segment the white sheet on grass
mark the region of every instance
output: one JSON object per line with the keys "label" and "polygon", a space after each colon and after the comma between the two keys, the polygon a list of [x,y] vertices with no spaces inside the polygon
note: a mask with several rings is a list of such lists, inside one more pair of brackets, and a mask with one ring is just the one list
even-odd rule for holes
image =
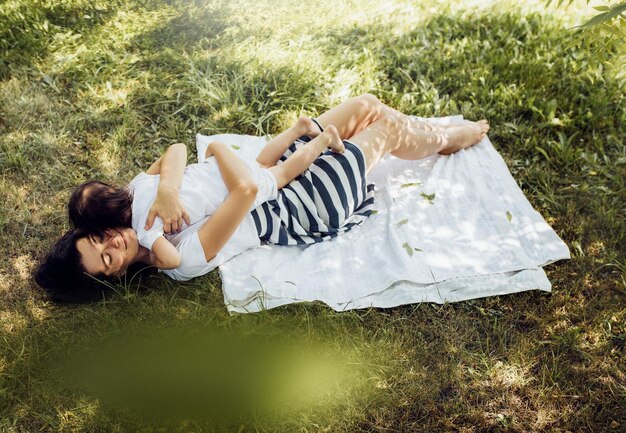
{"label": "white sheet on grass", "polygon": [[[477,145],[449,156],[436,155],[419,161],[408,161],[388,156],[368,174],[368,182],[376,184],[375,207],[377,212],[360,226],[331,241],[304,247],[265,245],[246,251],[220,266],[225,303],[230,312],[252,312],[289,303],[319,300],[338,310],[371,307],[388,307],[417,302],[451,302],[536,289],[550,291],[551,286],[541,266],[570,257],[567,246],[532,207],[512,177],[506,164],[486,137]],[[225,134],[211,137],[197,136],[198,155],[200,159],[208,143],[215,140],[239,146],[238,152],[245,157],[254,157],[266,142],[265,138]],[[431,123],[458,123],[463,121],[460,115],[444,118],[430,118]]]}

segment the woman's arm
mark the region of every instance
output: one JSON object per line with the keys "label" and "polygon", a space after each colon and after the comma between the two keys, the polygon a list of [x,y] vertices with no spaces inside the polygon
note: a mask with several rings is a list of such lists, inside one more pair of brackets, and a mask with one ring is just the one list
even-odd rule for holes
{"label": "woman's arm", "polygon": [[163,220],[164,228],[164,232],[168,233],[179,230],[182,226],[183,219],[188,225],[190,222],[189,217],[179,200],[178,194],[181,184],[184,171],[186,166],[187,154],[186,146],[180,142],[172,145],[166,150],[165,154],[161,157],[148,169],[146,173],[151,175],[160,174],[160,179],[157,193],[157,197],[152,205],[148,215],[145,228],[148,229],[152,226],[154,219],[158,216]]}
{"label": "woman's arm", "polygon": [[215,142],[209,144],[209,149],[216,159],[229,194],[225,200],[210,218],[197,232],[207,261],[212,260],[231,237],[247,214],[248,214],[257,194],[258,187],[254,182],[250,170],[243,161],[239,158],[223,143]]}

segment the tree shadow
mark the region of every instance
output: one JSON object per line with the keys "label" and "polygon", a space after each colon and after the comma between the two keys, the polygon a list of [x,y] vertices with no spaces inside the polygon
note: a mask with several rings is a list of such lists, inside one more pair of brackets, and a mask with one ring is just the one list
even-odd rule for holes
{"label": "tree shadow", "polygon": [[171,49],[179,52],[188,49],[195,50],[209,48],[214,44],[213,40],[223,35],[224,31],[233,25],[233,18],[235,13],[229,5],[221,5],[214,7],[208,4],[201,7],[188,7],[183,9],[181,14],[162,23],[158,26],[147,32],[142,33],[133,39],[133,43],[143,50],[156,51],[166,49]]}
{"label": "tree shadow", "polygon": [[121,2],[100,1],[96,2],[25,2],[18,4],[6,5],[0,18],[0,50],[3,54],[0,58],[0,79],[7,79],[15,69],[22,67],[32,67],[36,62],[49,54],[49,47],[54,41],[56,35],[67,33],[80,34],[90,32],[102,25],[116,12],[116,5]]}

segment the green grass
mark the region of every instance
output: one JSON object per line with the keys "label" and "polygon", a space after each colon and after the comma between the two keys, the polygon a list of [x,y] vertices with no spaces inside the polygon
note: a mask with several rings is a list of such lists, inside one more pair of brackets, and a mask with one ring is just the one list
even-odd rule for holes
{"label": "green grass", "polygon": [[[626,161],[624,56],[611,55],[613,65],[599,65],[586,51],[570,47],[576,40],[568,28],[590,14],[585,9],[543,10],[543,3],[501,3],[497,9],[434,1],[416,7],[392,0],[386,2],[208,1],[169,1],[8,0],[0,5],[0,294],[0,431],[302,431],[623,431],[626,427]],[[461,114],[469,118],[488,118],[492,126],[490,137],[530,201],[570,247],[573,259],[546,267],[554,293],[531,292],[440,306],[426,303],[389,309],[336,313],[320,305],[293,305],[254,315],[230,318],[225,311],[217,272],[181,285],[157,276],[126,287],[108,301],[81,307],[60,307],[47,303],[29,275],[52,242],[68,227],[65,206],[72,187],[90,177],[123,184],[148,165],[174,140],[193,145],[194,133],[275,134],[302,114],[316,115],[349,96],[369,91],[390,105],[408,113],[425,116]],[[71,386],[66,370],[83,350],[104,348],[115,337],[148,329],[164,333],[178,326],[190,333],[216,328],[249,335],[279,333],[306,347],[318,343],[352,369],[351,382],[328,388],[325,397],[280,413],[251,415],[243,409],[235,419],[208,422],[194,412],[182,418],[164,410],[162,418],[142,418],[132,405],[121,407],[89,387]],[[212,379],[197,365],[180,382],[198,374],[199,382]],[[312,382],[332,377],[295,368]],[[111,370],[125,366],[105,353],[102,359]],[[165,387],[170,373],[149,376]],[[181,358],[162,365],[155,359],[155,368],[175,367]],[[212,398],[210,393],[198,394],[199,401]]]}

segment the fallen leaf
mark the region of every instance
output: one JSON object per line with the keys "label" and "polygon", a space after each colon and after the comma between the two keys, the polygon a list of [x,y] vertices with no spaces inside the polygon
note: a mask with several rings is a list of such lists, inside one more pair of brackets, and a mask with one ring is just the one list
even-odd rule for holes
{"label": "fallen leaf", "polygon": [[408,243],[409,242],[405,242],[402,246],[406,251],[409,256],[412,257],[413,253],[413,250]]}
{"label": "fallen leaf", "polygon": [[408,223],[409,220],[408,219],[404,219],[395,224],[398,226],[404,225],[404,224]]}
{"label": "fallen leaf", "polygon": [[435,198],[435,193],[429,194],[427,194],[423,192],[420,195],[425,199],[432,205]]}
{"label": "fallen leaf", "polygon": [[511,222],[512,218],[512,214],[508,211],[507,210],[506,215],[508,222]]}
{"label": "fallen leaf", "polygon": [[402,188],[413,186],[420,186],[421,184],[421,182],[414,182],[412,183],[406,183],[401,185],[401,189]]}
{"label": "fallen leaf", "polygon": [[232,148],[236,150],[239,150],[240,148],[240,146],[235,145],[231,145]]}

